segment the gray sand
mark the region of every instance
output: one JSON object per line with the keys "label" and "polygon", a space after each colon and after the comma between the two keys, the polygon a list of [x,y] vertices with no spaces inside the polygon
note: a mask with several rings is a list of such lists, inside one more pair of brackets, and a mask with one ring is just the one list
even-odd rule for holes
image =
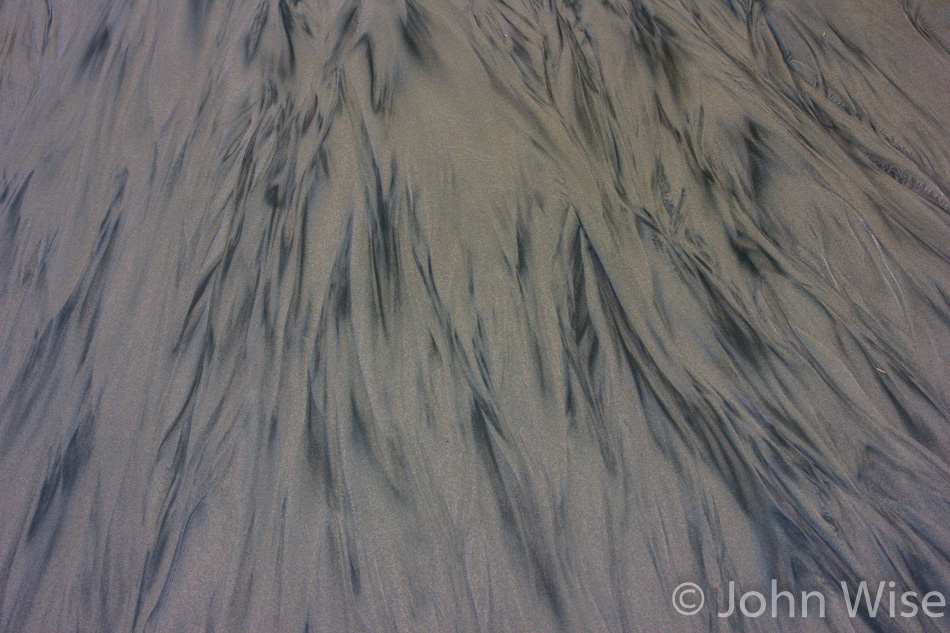
{"label": "gray sand", "polygon": [[[940,0],[517,0],[289,1],[0,0],[0,632],[78,631],[671,633],[709,631],[946,632],[949,619],[921,609],[925,593],[950,594],[950,5]],[[822,592],[827,612],[727,615],[729,591],[770,593],[772,579],[780,590]],[[894,582],[897,612],[849,614],[840,584]],[[706,593],[697,615],[681,615],[670,598],[687,581]]]}

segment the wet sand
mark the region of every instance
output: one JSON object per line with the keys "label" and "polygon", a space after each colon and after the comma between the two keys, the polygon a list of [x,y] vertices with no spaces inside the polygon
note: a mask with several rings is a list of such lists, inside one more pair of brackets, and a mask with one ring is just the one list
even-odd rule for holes
{"label": "wet sand", "polygon": [[[487,0],[189,2],[0,0],[0,600],[0,632],[131,631],[487,632],[942,631],[949,618],[847,612],[840,584],[893,582],[894,592],[950,595],[950,8],[943,1]],[[781,590],[826,594],[826,617],[726,616],[729,585],[768,596],[773,579]],[[684,616],[673,592],[688,581],[706,595],[700,613]]]}

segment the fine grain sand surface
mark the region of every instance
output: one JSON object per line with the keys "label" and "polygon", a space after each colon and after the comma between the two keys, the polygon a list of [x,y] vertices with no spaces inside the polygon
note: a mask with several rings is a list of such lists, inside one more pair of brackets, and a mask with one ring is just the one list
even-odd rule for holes
{"label": "fine grain sand surface", "polygon": [[[950,616],[890,614],[848,613],[840,584],[893,582],[899,611],[903,592],[950,594],[950,3],[935,0],[0,0],[0,632],[443,633],[937,632],[950,630]],[[825,615],[725,613],[729,591],[769,593],[773,579],[779,589],[827,595]],[[671,597],[685,581],[705,592],[704,608],[692,616],[679,613]]]}

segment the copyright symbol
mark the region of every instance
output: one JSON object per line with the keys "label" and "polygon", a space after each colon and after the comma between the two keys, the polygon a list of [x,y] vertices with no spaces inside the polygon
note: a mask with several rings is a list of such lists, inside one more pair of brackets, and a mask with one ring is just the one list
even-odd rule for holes
{"label": "copyright symbol", "polygon": [[705,598],[702,589],[696,584],[687,582],[681,584],[675,588],[672,598],[673,605],[677,612],[683,615],[691,616],[697,614],[703,607]]}

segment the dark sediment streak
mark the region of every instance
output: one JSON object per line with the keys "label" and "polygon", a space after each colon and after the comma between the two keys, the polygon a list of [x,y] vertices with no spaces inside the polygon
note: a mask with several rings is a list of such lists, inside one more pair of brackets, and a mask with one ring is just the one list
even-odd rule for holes
{"label": "dark sediment streak", "polygon": [[[950,12],[941,2],[641,1],[184,2],[104,1],[88,4],[2,0],[0,4],[0,479],[0,631],[763,631],[938,631],[946,618],[849,618],[840,601],[840,582],[893,580],[901,590],[950,592],[950,222]],[[826,619],[716,618],[729,580],[762,592],[772,578],[791,591],[820,590],[830,596]],[[692,618],[675,613],[669,596],[687,580],[705,588],[709,608]]]}

